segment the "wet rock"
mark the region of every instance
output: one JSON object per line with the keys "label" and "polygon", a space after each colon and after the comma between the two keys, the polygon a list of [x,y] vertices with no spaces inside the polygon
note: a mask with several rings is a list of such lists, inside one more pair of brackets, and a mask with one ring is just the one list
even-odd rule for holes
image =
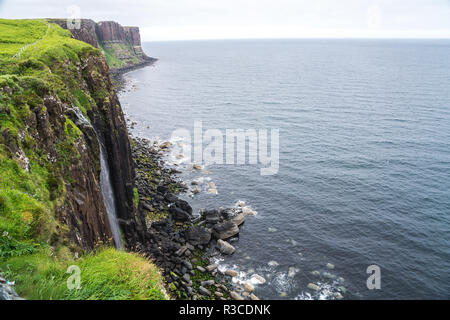
{"label": "wet rock", "polygon": [[237,225],[238,226],[239,226],[244,223],[246,218],[245,214],[241,213],[238,214],[231,219],[231,221]]}
{"label": "wet rock", "polygon": [[197,164],[194,164],[193,167],[195,170],[201,170],[202,168],[202,166]]}
{"label": "wet rock", "polygon": [[193,245],[205,245],[209,243],[211,239],[211,231],[205,228],[197,226],[189,227],[186,231],[186,240]]}
{"label": "wet rock", "polygon": [[208,266],[207,265],[206,270],[209,272],[211,272],[215,270],[216,268],[217,270],[218,264],[213,264]]}
{"label": "wet rock", "polygon": [[249,292],[249,293],[254,291],[254,289],[253,285],[249,284],[251,283],[245,282],[243,285],[244,289],[248,292]]}
{"label": "wet rock", "polygon": [[205,211],[203,214],[203,216],[206,222],[212,224],[216,224],[220,222],[220,216],[218,211],[216,210],[208,210],[210,211]]}
{"label": "wet rock", "polygon": [[192,188],[191,190],[193,194],[199,194],[201,192],[199,188],[195,187],[196,188]]}
{"label": "wet rock", "polygon": [[229,276],[234,277],[238,276],[239,273],[237,271],[229,269],[228,268],[225,272],[225,274]]}
{"label": "wet rock", "polygon": [[223,240],[228,239],[238,234],[239,233],[239,229],[237,225],[231,221],[226,221],[228,222],[221,223],[214,226],[213,231],[214,236],[218,239],[222,239]]}
{"label": "wet rock", "polygon": [[335,265],[330,263],[328,263],[327,266],[328,269],[333,270],[335,267]]}
{"label": "wet rock", "polygon": [[236,292],[235,291],[231,291],[230,294],[231,298],[235,300],[244,300],[244,298]]}
{"label": "wet rock", "polygon": [[168,141],[165,142],[159,145],[159,148],[162,149],[169,149],[167,148],[171,147],[172,143]]}
{"label": "wet rock", "polygon": [[218,193],[217,189],[213,188],[209,188],[211,189],[208,189],[208,193],[217,195]]}
{"label": "wet rock", "polygon": [[260,300],[256,295],[252,294],[250,294],[250,299],[254,301]]}
{"label": "wet rock", "polygon": [[317,285],[313,283],[309,283],[307,287],[312,290],[315,291],[319,291],[320,289],[321,288]]}
{"label": "wet rock", "polygon": [[219,251],[224,254],[229,255],[233,254],[234,253],[236,249],[230,244],[227,242],[223,240],[219,239],[217,243],[218,245]]}
{"label": "wet rock", "polygon": [[343,298],[342,294],[338,292],[337,292],[333,294],[335,298],[335,299],[340,300],[344,299]]}
{"label": "wet rock", "polygon": [[266,282],[265,278],[264,278],[261,276],[257,274],[253,274],[255,275],[252,275],[252,279],[253,279],[260,284],[264,284]]}

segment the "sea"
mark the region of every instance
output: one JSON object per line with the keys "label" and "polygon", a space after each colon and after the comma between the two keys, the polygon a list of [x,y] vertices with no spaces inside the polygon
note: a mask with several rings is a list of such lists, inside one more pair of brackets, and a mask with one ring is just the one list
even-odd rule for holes
{"label": "sea", "polygon": [[[227,40],[148,42],[143,44],[145,52],[158,60],[155,64],[123,75],[126,84],[119,96],[132,134],[158,141],[172,141],[175,149],[168,157],[167,162],[181,171],[181,176],[192,191],[183,195],[197,212],[203,208],[234,207],[241,200],[257,215],[247,217],[238,237],[230,242],[237,250],[232,256],[217,256],[221,271],[230,268],[240,272],[233,282],[251,281],[255,288],[255,294],[262,299],[450,299],[450,40],[370,40],[285,39],[279,40]],[[201,163],[202,170],[193,169],[194,159],[186,156],[194,138],[195,126],[203,139],[207,130],[223,134],[214,153],[222,146],[226,158],[226,130],[241,129],[251,132],[278,132],[278,139],[268,142],[269,154],[276,156],[278,167],[269,175],[261,175],[261,168],[267,167],[260,161],[250,161],[250,138],[247,144],[245,162]],[[192,133],[192,142],[179,136],[180,131]],[[266,282],[256,281],[255,274],[264,278]]]}

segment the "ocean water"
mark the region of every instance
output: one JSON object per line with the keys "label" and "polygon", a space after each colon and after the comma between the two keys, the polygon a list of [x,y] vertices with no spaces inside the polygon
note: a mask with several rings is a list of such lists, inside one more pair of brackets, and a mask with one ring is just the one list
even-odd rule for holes
{"label": "ocean water", "polygon": [[[211,179],[217,187],[218,195],[208,194],[203,185],[202,192],[189,200],[195,209],[232,206],[241,199],[259,213],[254,217],[248,217],[238,240],[232,243],[238,250],[233,256],[222,258],[221,265],[239,269],[244,280],[256,273],[266,278],[266,283],[257,285],[255,293],[261,298],[284,299],[334,299],[339,291],[345,299],[450,299],[450,41],[388,40],[232,40],[226,41],[189,41],[144,43],[147,54],[159,58],[157,64],[126,74],[127,88],[119,95],[127,118],[138,123],[131,132],[136,135],[167,140],[175,129],[185,128],[193,132],[194,121],[202,121],[204,129],[245,129],[276,128],[280,130],[280,167],[277,176],[261,176],[259,165],[210,165],[201,172],[192,172],[192,166],[180,164],[185,180],[202,177],[206,184]],[[377,264],[381,269],[381,290],[368,290],[366,268]],[[319,284],[319,293],[307,288],[309,283]],[[336,266],[332,270],[326,267],[329,262]],[[312,271],[319,271],[321,276],[313,275]]]}

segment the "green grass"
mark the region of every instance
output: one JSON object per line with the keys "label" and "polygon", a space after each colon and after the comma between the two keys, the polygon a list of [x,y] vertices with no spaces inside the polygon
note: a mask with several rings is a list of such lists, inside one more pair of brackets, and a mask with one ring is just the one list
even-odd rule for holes
{"label": "green grass", "polygon": [[47,30],[47,24],[42,20],[12,20],[0,19],[0,42],[1,44],[0,59],[9,58],[11,57],[19,51],[21,47],[39,40],[44,36]]}
{"label": "green grass", "polygon": [[[107,44],[111,48],[107,48],[104,46],[99,46],[103,52],[107,62],[110,68],[118,68],[126,66],[128,64],[135,64],[139,62],[138,58],[137,58],[133,48],[131,46],[120,43],[115,43],[111,42]],[[123,57],[127,56],[127,59],[119,59],[119,56]]]}
{"label": "green grass", "polygon": [[[7,278],[17,281],[15,287],[18,294],[28,299],[39,300],[165,300],[162,290],[163,286],[163,280],[157,268],[144,258],[138,255],[120,251],[111,248],[103,249],[97,252],[86,255],[78,260],[74,260],[70,251],[63,247],[57,252],[50,252],[43,250],[31,255],[12,258],[5,262],[0,263],[0,267]],[[67,273],[68,267],[74,265],[80,268],[80,289],[68,289],[67,280],[75,273]]]}

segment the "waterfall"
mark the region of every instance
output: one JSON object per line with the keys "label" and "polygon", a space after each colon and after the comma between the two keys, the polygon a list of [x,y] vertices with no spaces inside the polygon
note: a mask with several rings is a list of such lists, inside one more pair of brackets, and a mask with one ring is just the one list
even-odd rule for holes
{"label": "waterfall", "polygon": [[83,114],[80,109],[74,106],[73,110],[78,118],[80,122],[91,127],[94,131],[99,145],[100,151],[100,166],[101,164],[100,183],[101,191],[106,209],[109,222],[114,241],[116,248],[121,249],[123,248],[118,221],[117,220],[115,198],[111,180],[110,175],[109,165],[107,159],[107,155],[105,147],[101,141],[97,132],[86,117]]}
{"label": "waterfall", "polygon": [[118,249],[122,249],[122,244],[119,227],[117,219],[116,209],[115,198],[110,177],[109,166],[106,158],[106,154],[105,149],[103,145],[97,135],[98,140],[100,148],[100,159],[101,167],[100,182],[101,190],[107,212],[108,218],[113,236],[115,244]]}

